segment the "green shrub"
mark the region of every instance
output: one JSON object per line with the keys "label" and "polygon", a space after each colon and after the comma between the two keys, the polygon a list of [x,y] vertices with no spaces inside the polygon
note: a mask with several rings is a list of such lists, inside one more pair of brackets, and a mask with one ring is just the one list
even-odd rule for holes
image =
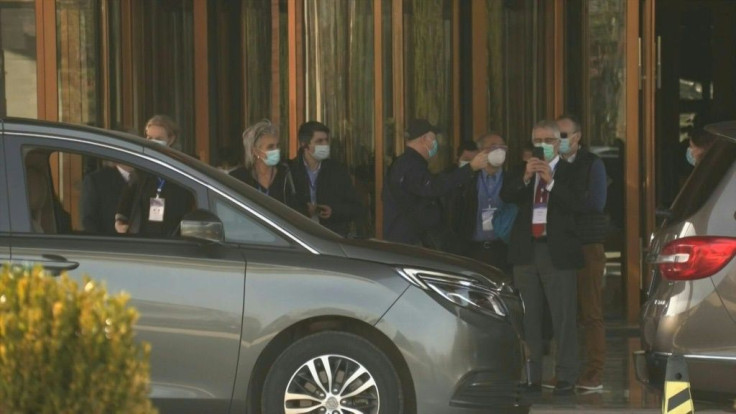
{"label": "green shrub", "polygon": [[135,342],[132,328],[138,316],[135,310],[126,306],[129,299],[127,295],[108,296],[105,288],[85,276],[82,288],[64,274],[58,278],[50,276],[39,267],[33,269],[3,266],[0,272],[0,413],[5,414],[147,413],[156,413],[148,397],[150,345]]}

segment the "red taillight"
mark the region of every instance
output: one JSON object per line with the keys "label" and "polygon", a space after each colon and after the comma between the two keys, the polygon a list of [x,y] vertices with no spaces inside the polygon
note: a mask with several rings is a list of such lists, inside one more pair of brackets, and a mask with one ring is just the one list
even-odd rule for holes
{"label": "red taillight", "polygon": [[666,245],[659,254],[656,261],[662,276],[669,280],[694,280],[711,276],[723,268],[736,254],[736,238],[722,237],[703,237],[688,237],[674,240]]}

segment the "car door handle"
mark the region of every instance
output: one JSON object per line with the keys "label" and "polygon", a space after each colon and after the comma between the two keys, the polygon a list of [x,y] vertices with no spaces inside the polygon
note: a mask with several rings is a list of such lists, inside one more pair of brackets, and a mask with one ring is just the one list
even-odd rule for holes
{"label": "car door handle", "polygon": [[43,260],[42,264],[45,270],[49,271],[52,276],[59,276],[61,272],[66,271],[73,270],[79,267],[79,262],[69,261],[64,257],[59,255],[51,254],[43,254],[42,256]]}

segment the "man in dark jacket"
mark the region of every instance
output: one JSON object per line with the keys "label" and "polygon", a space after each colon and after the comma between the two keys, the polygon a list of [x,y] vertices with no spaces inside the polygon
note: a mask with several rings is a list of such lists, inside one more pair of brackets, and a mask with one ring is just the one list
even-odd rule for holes
{"label": "man in dark jacket", "polygon": [[89,233],[109,235],[117,235],[115,228],[115,215],[120,197],[130,177],[132,168],[118,164],[113,166],[105,166],[85,176],[81,195],[80,212],[80,220],[84,231]]}
{"label": "man in dark jacket", "polygon": [[405,152],[394,161],[387,175],[382,192],[384,212],[384,240],[447,250],[442,236],[450,232],[443,231],[442,214],[440,198],[448,195],[457,187],[471,180],[474,172],[484,168],[488,163],[487,152],[481,152],[474,157],[469,164],[444,174],[432,174],[428,168],[428,160],[436,155],[438,149],[437,128],[424,119],[411,120],[408,126]]}
{"label": "man in dark jacket", "polygon": [[542,326],[544,309],[544,296],[548,299],[557,346],[555,395],[571,394],[578,377],[578,356],[576,314],[576,271],[584,265],[580,243],[575,234],[574,216],[582,206],[580,183],[574,173],[572,166],[559,158],[560,132],[555,121],[540,121],[532,130],[532,143],[542,149],[543,155],[531,157],[524,166],[510,174],[504,182],[501,195],[504,202],[517,203],[519,210],[510,236],[509,261],[514,265],[513,272],[514,282],[523,297],[525,305],[524,326],[529,352],[529,391],[541,391],[543,346],[542,339]]}
{"label": "man in dark jacket", "polygon": [[585,266],[577,272],[577,287],[579,307],[579,321],[583,331],[585,362],[576,386],[584,390],[593,391],[602,389],[602,381],[605,358],[605,332],[602,299],[602,287],[606,258],[603,244],[606,235],[607,221],[603,211],[606,202],[607,190],[607,180],[605,167],[601,159],[584,148],[580,145],[581,135],[580,124],[573,115],[562,115],[556,120],[563,137],[560,148],[561,156],[574,167],[574,174],[586,183],[584,190],[584,212],[577,216],[578,235],[581,240]]}
{"label": "man in dark jacket", "polygon": [[300,210],[307,211],[308,216],[326,227],[343,236],[347,236],[350,230],[351,221],[358,219],[365,214],[365,207],[361,202],[351,180],[350,174],[345,166],[330,158],[330,140],[328,127],[318,121],[310,121],[301,125],[298,132],[298,137],[300,148],[297,157],[291,160],[290,166],[295,184],[297,201],[302,206]]}

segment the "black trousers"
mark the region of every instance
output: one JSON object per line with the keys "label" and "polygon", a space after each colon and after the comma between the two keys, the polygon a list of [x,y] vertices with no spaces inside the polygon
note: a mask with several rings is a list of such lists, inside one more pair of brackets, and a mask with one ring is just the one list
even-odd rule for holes
{"label": "black trousers", "polygon": [[505,242],[499,239],[496,240],[480,242],[470,241],[468,249],[467,256],[483,263],[485,263],[503,270],[511,281],[512,267],[507,261],[508,252],[508,248]]}

